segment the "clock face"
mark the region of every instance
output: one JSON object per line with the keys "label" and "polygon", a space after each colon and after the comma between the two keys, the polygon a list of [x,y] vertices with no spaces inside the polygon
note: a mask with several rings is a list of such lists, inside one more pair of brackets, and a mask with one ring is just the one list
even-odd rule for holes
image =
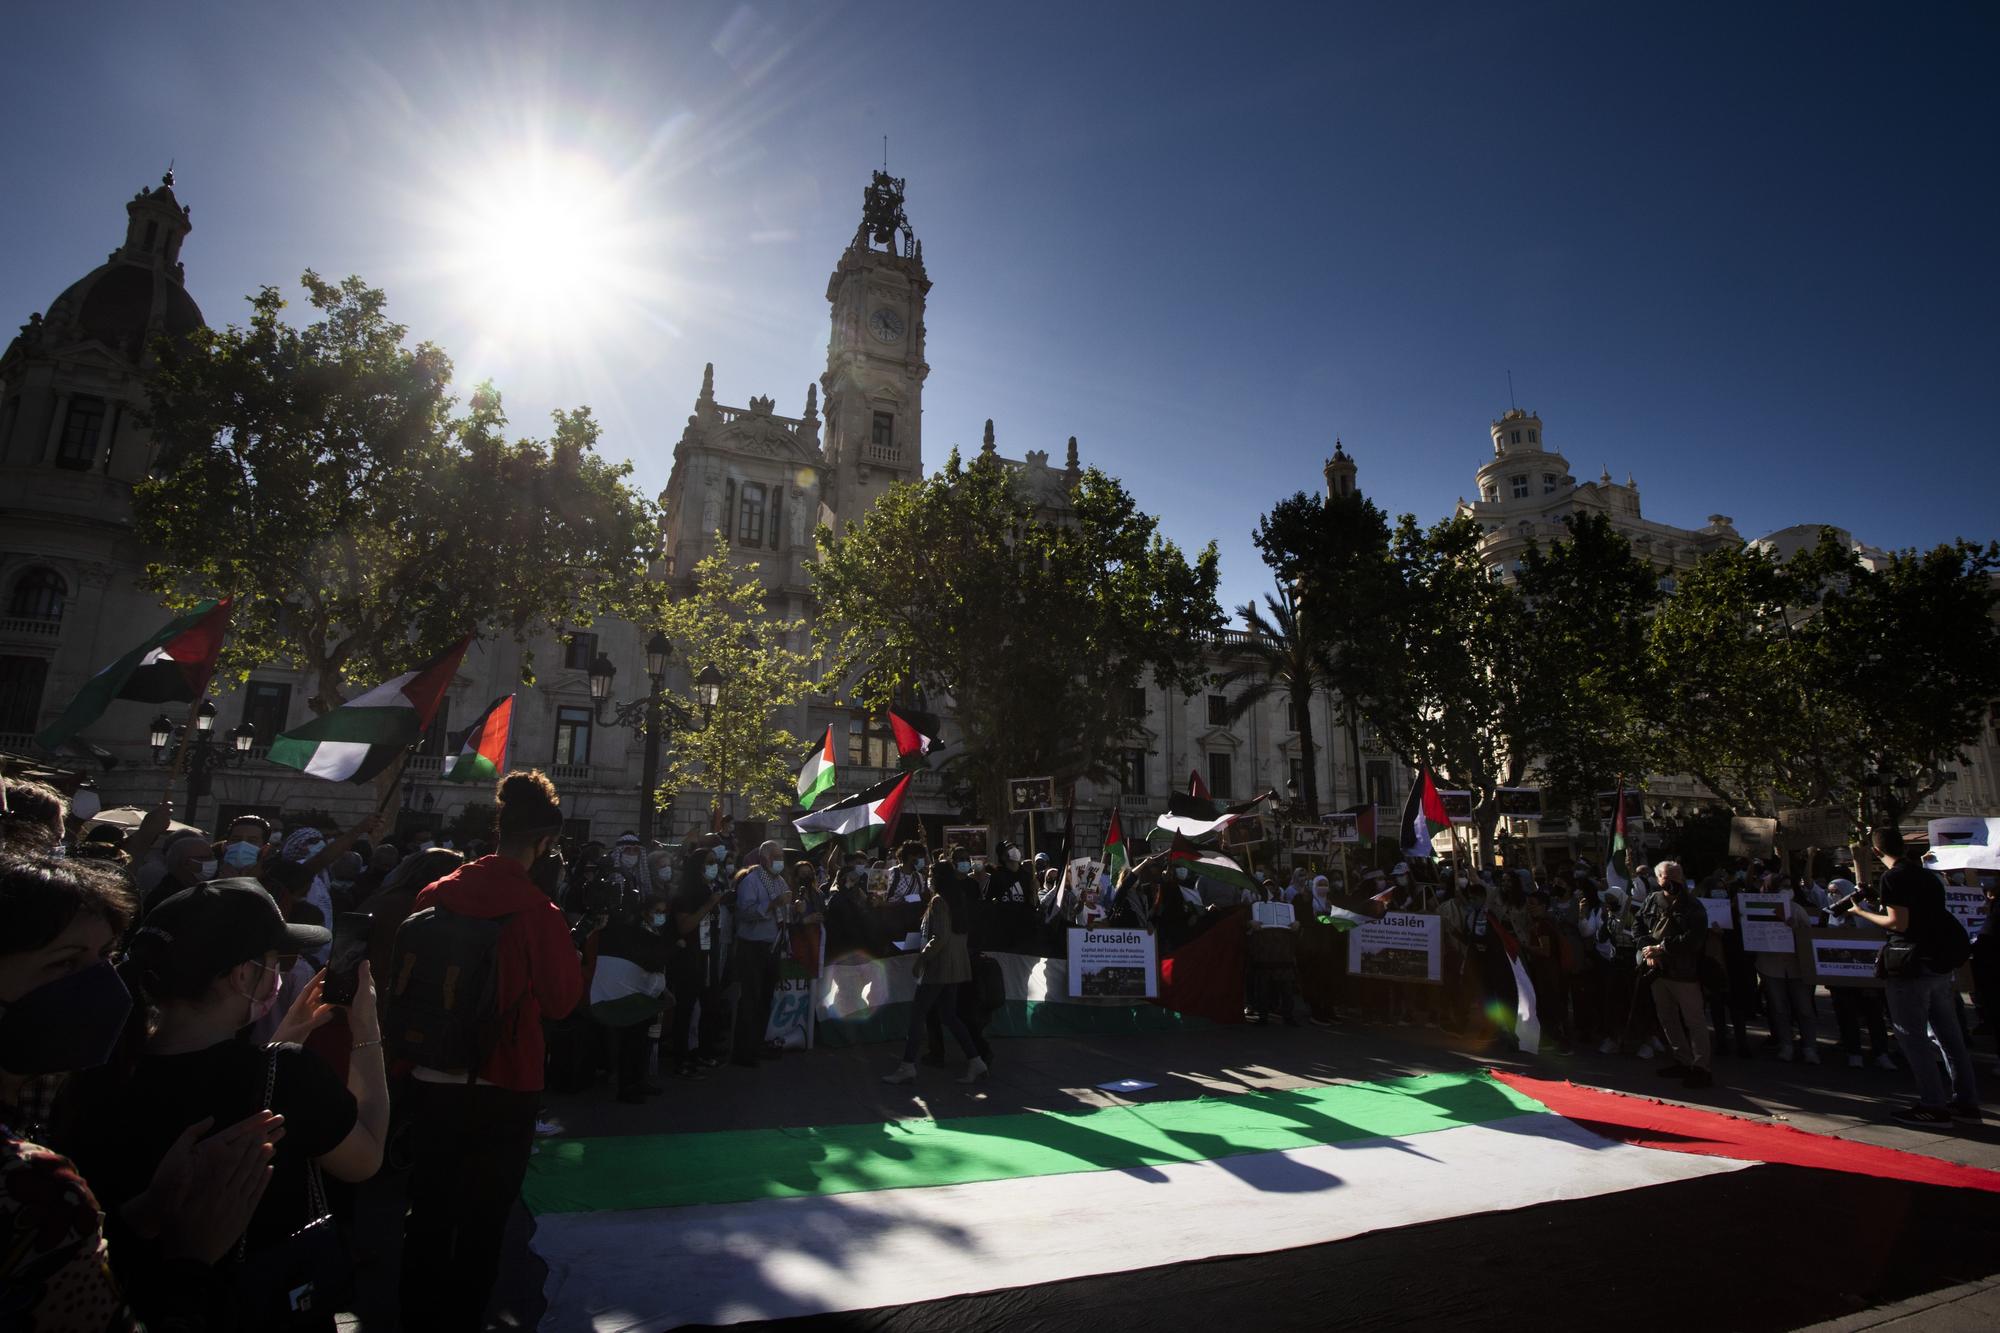
{"label": "clock face", "polygon": [[904,326],[901,316],[892,309],[882,307],[873,311],[868,320],[868,326],[872,334],[881,342],[892,343],[902,339]]}

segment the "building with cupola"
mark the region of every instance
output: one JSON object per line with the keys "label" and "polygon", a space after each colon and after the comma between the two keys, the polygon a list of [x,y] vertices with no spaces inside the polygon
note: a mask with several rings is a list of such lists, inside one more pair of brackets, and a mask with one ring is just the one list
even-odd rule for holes
{"label": "building with cupola", "polygon": [[1480,549],[1495,577],[1510,580],[1517,575],[1529,544],[1549,545],[1566,538],[1565,518],[1588,511],[1603,515],[1659,573],[1668,588],[1677,570],[1691,567],[1709,550],[1743,544],[1728,515],[1712,514],[1701,529],[1682,528],[1642,515],[1639,486],[1629,473],[1623,484],[1614,482],[1607,466],[1596,480],[1578,483],[1566,458],[1547,443],[1541,417],[1514,407],[1489,426],[1492,455],[1475,473],[1476,500],[1459,499],[1456,512],[1479,523],[1485,533]]}

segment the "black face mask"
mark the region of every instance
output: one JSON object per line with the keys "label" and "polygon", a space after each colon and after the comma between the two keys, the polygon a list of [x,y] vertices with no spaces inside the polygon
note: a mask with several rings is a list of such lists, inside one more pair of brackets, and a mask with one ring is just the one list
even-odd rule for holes
{"label": "black face mask", "polygon": [[19,1076],[90,1069],[105,1063],[114,1049],[132,1010],[132,996],[110,962],[101,962],[45,984],[0,1008],[0,1068]]}

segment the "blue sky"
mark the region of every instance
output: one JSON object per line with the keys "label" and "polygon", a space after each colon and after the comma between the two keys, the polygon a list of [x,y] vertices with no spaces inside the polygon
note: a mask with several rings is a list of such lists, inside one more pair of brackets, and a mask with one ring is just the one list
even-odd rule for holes
{"label": "blue sky", "polygon": [[[1230,606],[1269,586],[1248,533],[1275,498],[1311,486],[1338,436],[1383,507],[1436,519],[1470,488],[1509,385],[1581,476],[1634,474],[1649,516],[1692,526],[1727,512],[1747,537],[1797,522],[1835,522],[1882,546],[1997,537],[1990,392],[2000,360],[1995,160],[2000,23],[1990,5],[870,5],[730,3],[531,6],[39,6],[10,13],[0,55],[0,101],[9,121],[0,317],[22,322],[120,241],[123,202],[173,159],[196,229],[185,250],[189,285],[212,323],[241,318],[243,295],[311,268],[387,286],[395,316],[454,355],[462,382],[495,379],[519,431],[540,433],[551,407],[588,402],[650,491],[661,486],[706,360],[724,403],[770,393],[792,414],[825,361],[825,284],[887,136],[931,274],[925,461],[977,443],[988,416],[1009,455],[1079,437],[1084,458],[1120,476],[1184,547],[1218,540]],[[591,288],[554,338],[495,333],[510,294],[547,262],[494,263],[472,242],[538,152],[604,183],[606,244],[567,259]]]}

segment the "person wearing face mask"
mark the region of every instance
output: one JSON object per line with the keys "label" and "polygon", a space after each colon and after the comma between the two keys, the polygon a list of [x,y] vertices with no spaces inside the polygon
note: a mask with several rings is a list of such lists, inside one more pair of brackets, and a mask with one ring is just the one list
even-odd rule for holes
{"label": "person wearing face mask", "polygon": [[964,923],[954,913],[966,910],[972,886],[955,873],[956,864],[963,859],[969,870],[970,861],[955,844],[949,850],[921,922],[923,946],[916,963],[917,984],[902,1060],[895,1070],[882,1078],[886,1084],[906,1084],[916,1081],[918,1047],[931,1012],[938,1009],[942,1026],[948,1029],[969,1063],[959,1082],[970,1083],[984,1076],[987,1068],[958,1012],[957,987],[971,978],[971,968]]}
{"label": "person wearing face mask", "polygon": [[583,995],[582,972],[566,918],[532,877],[532,868],[554,857],[564,817],[555,787],[540,770],[510,772],[496,784],[497,849],[422,889],[412,905],[416,914],[433,907],[462,916],[499,922],[493,1014],[497,1031],[475,1070],[453,1071],[416,1067],[410,1092],[414,1158],[402,1266],[402,1326],[407,1329],[468,1330],[479,1328],[499,1266],[506,1225],[527,1170],[547,1059],[542,1023],[568,1017]]}
{"label": "person wearing face mask", "polygon": [[1313,875],[1305,891],[1293,901],[1298,927],[1298,968],[1301,993],[1307,1005],[1310,1019],[1316,1026],[1327,1027],[1335,1022],[1346,953],[1344,933],[1320,921],[1330,915],[1333,905],[1333,883],[1327,875]]}
{"label": "person wearing face mask", "polygon": [[229,876],[254,876],[264,856],[270,836],[270,823],[258,815],[243,815],[231,821],[221,848],[219,873]]}
{"label": "person wearing face mask", "polygon": [[783,845],[773,839],[759,845],[756,861],[740,873],[735,882],[733,946],[730,968],[738,989],[731,1063],[754,1068],[765,1055],[765,1043],[777,974],[776,957],[779,927],[790,907],[792,896],[784,874]]}
{"label": "person wearing face mask", "polygon": [[991,937],[989,946],[1002,952],[1022,952],[1031,949],[1036,933],[1036,923],[1030,879],[1031,873],[1019,846],[1009,841],[1002,843],[997,862],[989,862],[985,899],[985,923]]}
{"label": "person wearing face mask", "polygon": [[716,964],[716,915],[723,897],[719,839],[706,834],[685,854],[670,904],[672,941],[668,969],[668,985],[677,1000],[665,1032],[676,1078],[703,1078],[703,1071],[721,1063],[714,1049],[703,1050],[702,1031],[716,1032],[715,1017],[720,1004],[719,973]]}
{"label": "person wearing face mask", "polygon": [[150,887],[144,887],[148,878],[143,869],[139,878],[144,896],[142,915],[149,914],[157,904],[188,887],[213,879],[219,867],[211,846],[203,835],[193,832],[175,834],[163,847],[158,863],[161,873],[150,877]]}
{"label": "person wearing face mask", "polygon": [[[275,1006],[279,988],[278,956],[327,943],[328,931],[286,923],[272,898],[251,879],[226,879],[185,889],[154,908],[130,940],[126,969],[156,1013],[141,1052],[120,1081],[103,1083],[82,1099],[76,1115],[75,1158],[113,1212],[143,1193],[175,1146],[180,1127],[201,1120],[230,1125],[263,1109],[283,1117],[285,1132],[273,1159],[271,1183],[241,1239],[242,1268],[229,1279],[248,1327],[275,1317],[276,1292],[259,1292],[253,1283],[269,1262],[259,1258],[326,1213],[318,1172],[349,1183],[366,1180],[378,1170],[387,1133],[389,1103],[372,982],[364,964],[347,1018],[353,1048],[345,1081],[299,1043],[338,1012],[321,1001],[318,978],[288,1013],[271,1046],[260,1046],[245,1035]],[[118,1260],[140,1282],[161,1281],[156,1266],[166,1258],[158,1246],[134,1242]],[[320,1279],[340,1283],[348,1275],[320,1272]],[[322,1327],[333,1329],[333,1310],[327,1309]]]}
{"label": "person wearing face mask", "polygon": [[[111,1058],[134,1008],[131,994],[108,957],[133,908],[132,898],[116,873],[16,846],[0,854],[0,1237],[0,1321],[10,1328],[103,1330],[136,1333],[142,1320],[155,1328],[218,1326],[227,1316],[225,1275],[217,1264],[231,1253],[267,1189],[274,1140],[283,1132],[280,1118],[260,1110],[218,1134],[207,1117],[181,1128],[146,1184],[116,1216],[107,1216],[74,1162],[28,1137],[17,1099],[28,1076],[81,1075]],[[151,1245],[158,1257],[136,1285],[119,1280],[126,1248]]]}

